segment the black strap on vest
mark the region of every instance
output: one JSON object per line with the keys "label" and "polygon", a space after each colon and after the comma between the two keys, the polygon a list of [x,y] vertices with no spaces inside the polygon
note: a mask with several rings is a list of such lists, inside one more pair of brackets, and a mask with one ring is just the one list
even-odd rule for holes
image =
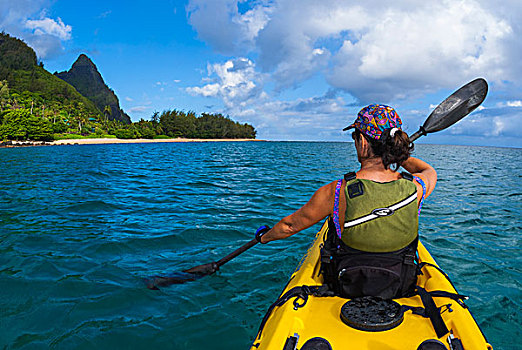
{"label": "black strap on vest", "polygon": [[401,172],[402,178],[410,181],[413,181],[414,177],[409,173],[405,172]]}
{"label": "black strap on vest", "polygon": [[349,172],[344,175],[344,180],[347,182],[352,180],[356,178],[356,173],[354,172]]}
{"label": "black strap on vest", "polygon": [[[349,181],[355,179],[356,177],[356,173],[354,172],[349,172],[348,174],[347,172],[344,176],[345,181]],[[401,172],[402,178],[407,179],[405,180],[413,181],[414,177],[410,173],[406,172]]]}

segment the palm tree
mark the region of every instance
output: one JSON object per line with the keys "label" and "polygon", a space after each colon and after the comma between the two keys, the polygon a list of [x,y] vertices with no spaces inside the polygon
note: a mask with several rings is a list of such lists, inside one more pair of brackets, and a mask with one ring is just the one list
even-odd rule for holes
{"label": "palm tree", "polygon": [[106,105],[104,108],[103,112],[106,118],[106,120],[109,120],[109,118],[112,114],[112,110],[110,105]]}
{"label": "palm tree", "polygon": [[105,117],[105,119],[102,124],[108,135],[109,131],[109,118],[112,114],[112,110],[110,105],[106,105],[104,108],[103,113]]}
{"label": "palm tree", "polygon": [[0,111],[2,111],[4,107],[9,101],[9,92],[8,85],[6,80],[2,80],[4,81],[0,81]]}

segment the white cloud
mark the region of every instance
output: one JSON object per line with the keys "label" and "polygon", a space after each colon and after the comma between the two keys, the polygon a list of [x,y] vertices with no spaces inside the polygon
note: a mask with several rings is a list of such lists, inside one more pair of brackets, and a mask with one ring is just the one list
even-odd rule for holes
{"label": "white cloud", "polygon": [[506,105],[509,107],[522,107],[522,102],[521,100],[517,100],[515,101],[507,101]]}
{"label": "white cloud", "polygon": [[493,129],[490,133],[494,136],[499,136],[506,128],[506,124],[504,120],[503,120],[499,117],[494,117],[493,120]]}
{"label": "white cloud", "polygon": [[168,84],[167,82],[163,82],[159,81],[155,83],[156,87],[159,87],[159,89],[162,93],[163,92],[165,91],[165,87],[169,85]]}
{"label": "white cloud", "polygon": [[191,0],[186,8],[189,22],[193,27],[197,28],[199,38],[204,41],[211,44],[217,51],[228,54],[240,52],[246,48],[251,48],[258,33],[264,26],[268,20],[271,9],[260,2],[255,2],[253,8],[241,13],[238,8],[238,1],[232,0],[215,0],[211,1],[203,0]]}
{"label": "white cloud", "polygon": [[47,1],[43,0],[18,0],[16,1],[0,1],[0,27],[4,28],[8,27],[12,27],[16,25],[20,25],[20,23],[29,17],[36,13],[39,13],[45,6]]}
{"label": "white cloud", "polygon": [[[278,101],[271,96],[263,89],[266,76],[257,72],[252,61],[245,58],[230,60],[222,64],[208,65],[208,77],[204,78],[205,85],[186,88],[189,94],[222,99],[225,107],[224,113],[232,115],[237,119],[243,119],[255,125],[260,137],[275,139],[283,139],[290,137],[296,139],[300,137],[316,139],[329,138],[334,134],[339,134],[342,126],[347,120],[334,120],[335,127],[331,127],[333,117],[347,114],[346,103],[334,90],[329,91],[323,96],[300,98],[288,101]],[[315,128],[319,122],[329,126]]]}
{"label": "white cloud", "polygon": [[[505,106],[496,108],[487,108],[480,111],[478,109],[451,127],[448,131],[450,134],[467,136],[484,137],[491,139],[491,137],[511,137],[515,139],[520,138],[520,131],[522,128],[522,113]],[[510,146],[516,146],[516,143]],[[495,140],[492,144],[496,144]]]}
{"label": "white cloud", "polygon": [[57,21],[50,18],[44,18],[39,20],[27,20],[25,23],[25,27],[34,30],[35,35],[41,35],[46,34],[50,35],[55,36],[62,40],[70,40],[71,36],[72,27],[69,25],[65,25],[59,17]]}
{"label": "white cloud", "polygon": [[71,39],[72,35],[72,26],[64,23],[60,18],[54,19],[46,15],[46,9],[49,4],[47,0],[18,0],[16,1],[0,1],[0,28],[14,36],[21,38],[30,46],[35,50],[38,57],[43,59],[55,57],[62,54],[64,51],[63,43]]}
{"label": "white cloud", "polygon": [[[237,111],[242,102],[249,102],[240,112],[260,115],[272,108],[275,115],[266,120],[272,122],[281,118],[306,118],[304,114],[313,114],[312,103],[301,103],[303,116],[286,114],[286,104],[298,104],[297,100],[290,102],[277,101],[278,93],[319,81],[325,82],[324,86],[350,94],[361,104],[374,101],[393,104],[406,104],[442,90],[450,91],[477,77],[484,77],[489,81],[496,94],[487,98],[492,103],[498,99],[502,88],[520,90],[522,42],[517,39],[522,33],[522,1],[512,0],[491,2],[484,0],[439,0],[424,2],[405,0],[394,2],[380,0],[352,3],[329,0],[318,1],[266,0],[249,1],[219,0],[211,2],[200,0],[190,0],[187,8],[189,22],[198,33],[199,38],[221,53],[239,55],[251,62],[250,80],[257,89],[244,85],[250,93],[232,95],[236,91],[235,84],[227,89],[224,75],[217,71],[223,64],[208,64],[215,77],[202,86],[187,89],[194,94],[222,99],[230,111]],[[475,116],[464,123],[479,122],[483,135],[492,134],[491,123]],[[512,125],[514,119],[502,119],[494,129],[499,133],[511,132],[500,124]],[[519,107],[516,93],[509,103],[504,102],[505,107]],[[263,96],[262,101],[255,100],[251,96]],[[476,112],[490,111],[481,106]],[[455,132],[474,132],[460,129]]]}
{"label": "white cloud", "polygon": [[112,10],[108,10],[103,12],[97,17],[100,18],[107,18],[112,12]]}
{"label": "white cloud", "polygon": [[134,107],[133,107],[128,110],[129,112],[130,113],[143,114],[151,110],[153,108],[149,106],[136,106]]}
{"label": "white cloud", "polygon": [[[254,2],[249,11],[240,14],[238,7],[243,1],[223,0],[209,2],[191,0],[187,8],[192,26],[196,29],[201,39],[224,52],[239,51],[245,58],[250,54],[257,55],[256,65],[264,72],[271,74],[280,88],[296,86],[317,73],[323,74],[332,87],[339,88],[364,101],[406,98],[413,94],[457,86],[478,76],[485,76],[489,81],[513,80],[513,70],[522,73],[517,60],[509,60],[509,53],[513,48],[511,41],[515,36],[513,30],[515,19],[510,23],[505,15],[488,7],[489,2],[474,0],[443,0],[420,3],[408,0],[399,2],[369,1],[356,5],[332,0],[305,0],[297,2],[289,0]],[[246,20],[251,17],[255,18],[251,23]]]}
{"label": "white cloud", "polygon": [[509,108],[509,107],[513,108],[517,108],[522,107],[522,100],[507,100],[509,101],[505,101],[497,102],[496,107],[501,108]]}
{"label": "white cloud", "polygon": [[363,14],[371,25],[355,30],[357,40],[346,39],[334,59],[334,67],[328,75],[329,81],[333,86],[342,88],[363,100],[402,98],[418,92],[422,93],[442,87],[451,87],[478,76],[485,76],[492,80],[510,79],[508,71],[502,68],[508,64],[503,53],[506,49],[501,42],[512,35],[512,27],[503,19],[497,17],[483,8],[476,1],[464,0],[462,1],[444,1],[423,3],[408,11],[396,8],[384,8],[381,12],[382,21],[369,21],[374,12],[369,9]]}
{"label": "white cloud", "polygon": [[185,90],[191,94],[209,97],[217,97],[223,100],[226,107],[239,113],[243,114],[242,109],[254,100],[258,100],[266,97],[262,90],[263,86],[263,75],[256,72],[253,62],[245,58],[239,58],[234,60],[229,60],[222,64],[209,64],[207,68],[208,78],[204,79],[209,82],[201,87],[190,87]]}
{"label": "white cloud", "polygon": [[50,58],[58,56],[62,54],[64,50],[62,43],[58,38],[52,35],[46,34],[36,34],[34,35],[28,35],[25,39],[28,45],[33,48],[39,58],[44,59]]}
{"label": "white cloud", "polygon": [[194,95],[200,95],[206,97],[218,97],[221,89],[220,85],[216,83],[217,84],[209,84],[205,85],[202,87],[191,87],[187,88],[187,92],[188,92]]}

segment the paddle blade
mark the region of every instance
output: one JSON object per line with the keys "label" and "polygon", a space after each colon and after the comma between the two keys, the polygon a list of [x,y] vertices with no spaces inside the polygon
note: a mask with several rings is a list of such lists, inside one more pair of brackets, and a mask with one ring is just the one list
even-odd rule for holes
{"label": "paddle blade", "polygon": [[169,286],[175,284],[182,284],[186,282],[193,281],[205,276],[212,274],[218,270],[218,265],[214,262],[196,266],[182,272],[178,272],[174,273],[164,276],[154,276],[143,279],[148,289],[157,290],[161,287]]}
{"label": "paddle blade", "polygon": [[196,266],[184,271],[164,276],[154,276],[144,279],[145,284],[149,289],[158,290],[158,287],[168,286],[174,284],[181,284],[189,281],[193,281],[204,276],[210,275],[217,271],[219,267],[246,251],[258,243],[257,239],[254,238],[228,255],[216,262],[213,262]]}
{"label": "paddle blade", "polygon": [[168,286],[175,284],[182,284],[189,281],[193,281],[201,277],[203,277],[196,274],[187,273],[183,272],[174,273],[164,276],[155,276],[149,277],[144,279],[144,282],[147,287],[152,290],[159,290],[159,287],[163,287]]}
{"label": "paddle blade", "polygon": [[460,88],[447,98],[435,108],[424,123],[423,127],[426,133],[436,132],[444,129],[452,125],[467,115],[479,106],[484,100],[488,91],[488,86],[486,81],[482,78],[478,78]]}

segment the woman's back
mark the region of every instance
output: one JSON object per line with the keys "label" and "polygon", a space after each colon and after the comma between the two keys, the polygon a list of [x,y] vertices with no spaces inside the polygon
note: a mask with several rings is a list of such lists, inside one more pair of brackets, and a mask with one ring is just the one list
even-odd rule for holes
{"label": "woman's back", "polygon": [[377,182],[372,180],[356,178],[347,182],[343,192],[346,202],[344,214],[344,220],[339,220],[342,228],[342,240],[348,247],[368,252],[387,252],[401,249],[410,244],[417,236],[418,225],[417,212],[417,189],[411,180],[401,179],[388,182]]}

